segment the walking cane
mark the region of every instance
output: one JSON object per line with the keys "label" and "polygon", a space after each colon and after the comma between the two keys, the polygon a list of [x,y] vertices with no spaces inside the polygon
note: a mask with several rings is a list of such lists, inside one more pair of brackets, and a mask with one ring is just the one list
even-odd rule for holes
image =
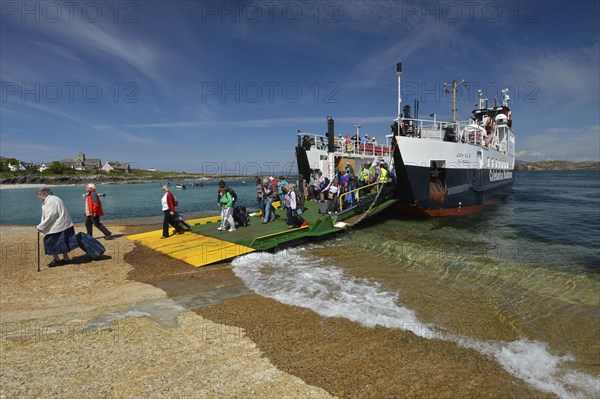
{"label": "walking cane", "polygon": [[37,272],[40,272],[40,234],[39,230],[35,230],[37,231],[37,248],[36,246],[37,252]]}

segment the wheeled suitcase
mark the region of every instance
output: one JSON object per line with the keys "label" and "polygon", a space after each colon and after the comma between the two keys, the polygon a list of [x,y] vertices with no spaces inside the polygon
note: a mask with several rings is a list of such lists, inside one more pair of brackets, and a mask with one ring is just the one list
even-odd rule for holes
{"label": "wheeled suitcase", "polygon": [[182,214],[178,212],[174,212],[173,218],[175,221],[179,229],[186,231],[190,231],[191,227],[191,225],[185,221]]}
{"label": "wheeled suitcase", "polygon": [[233,217],[235,221],[236,222],[242,226],[247,226],[249,222],[249,215],[248,215],[246,207],[242,206],[235,206],[233,210]]}
{"label": "wheeled suitcase", "polygon": [[85,233],[79,232],[76,236],[79,247],[88,255],[93,259],[97,260],[101,258],[105,251],[105,247],[97,240],[91,236]]}

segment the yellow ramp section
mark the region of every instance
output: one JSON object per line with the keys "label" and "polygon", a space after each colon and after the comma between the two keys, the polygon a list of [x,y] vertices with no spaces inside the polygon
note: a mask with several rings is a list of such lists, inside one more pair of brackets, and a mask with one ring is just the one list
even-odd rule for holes
{"label": "yellow ramp section", "polygon": [[230,242],[189,232],[181,235],[174,235],[161,240],[162,230],[155,231],[137,234],[125,237],[159,252],[183,261],[193,266],[198,267],[233,258],[240,255],[255,251],[255,249]]}

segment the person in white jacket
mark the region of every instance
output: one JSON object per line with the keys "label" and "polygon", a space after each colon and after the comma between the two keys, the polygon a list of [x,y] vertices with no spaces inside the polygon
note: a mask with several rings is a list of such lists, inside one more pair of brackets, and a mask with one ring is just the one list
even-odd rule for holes
{"label": "person in white jacket", "polygon": [[[53,255],[54,260],[47,265],[50,267],[60,266],[70,262],[68,253],[74,249],[78,248],[77,240],[72,220],[63,202],[59,197],[55,196],[50,188],[43,187],[37,190],[38,197],[43,201],[42,206],[42,216],[40,224],[37,226],[37,230],[44,234],[44,246],[45,254],[49,255]],[[63,254],[63,259],[59,259],[59,254]]]}

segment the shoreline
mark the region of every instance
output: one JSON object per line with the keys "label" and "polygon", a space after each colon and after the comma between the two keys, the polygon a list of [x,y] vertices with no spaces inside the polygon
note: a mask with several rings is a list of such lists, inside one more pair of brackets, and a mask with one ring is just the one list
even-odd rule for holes
{"label": "shoreline", "polygon": [[[325,318],[307,309],[283,304],[255,294],[234,274],[230,263],[196,268],[122,238],[103,243],[107,248],[107,259],[92,262],[79,250],[73,253],[74,264],[53,269],[42,266],[41,274],[35,271],[35,232],[7,234],[6,228],[17,230],[28,226],[3,226],[1,233],[3,245],[1,276],[3,373],[0,395],[8,397],[63,396],[89,396],[90,388],[97,395],[170,397],[207,396],[279,398],[283,397],[480,397],[555,397],[531,388],[505,371],[493,359],[449,342],[421,338],[407,331],[380,327],[368,328],[342,318]],[[158,224],[111,224],[117,235],[158,229]],[[25,377],[31,373],[40,377],[34,380]],[[57,372],[44,371],[58,365]],[[43,266],[50,257],[42,255]]]}

